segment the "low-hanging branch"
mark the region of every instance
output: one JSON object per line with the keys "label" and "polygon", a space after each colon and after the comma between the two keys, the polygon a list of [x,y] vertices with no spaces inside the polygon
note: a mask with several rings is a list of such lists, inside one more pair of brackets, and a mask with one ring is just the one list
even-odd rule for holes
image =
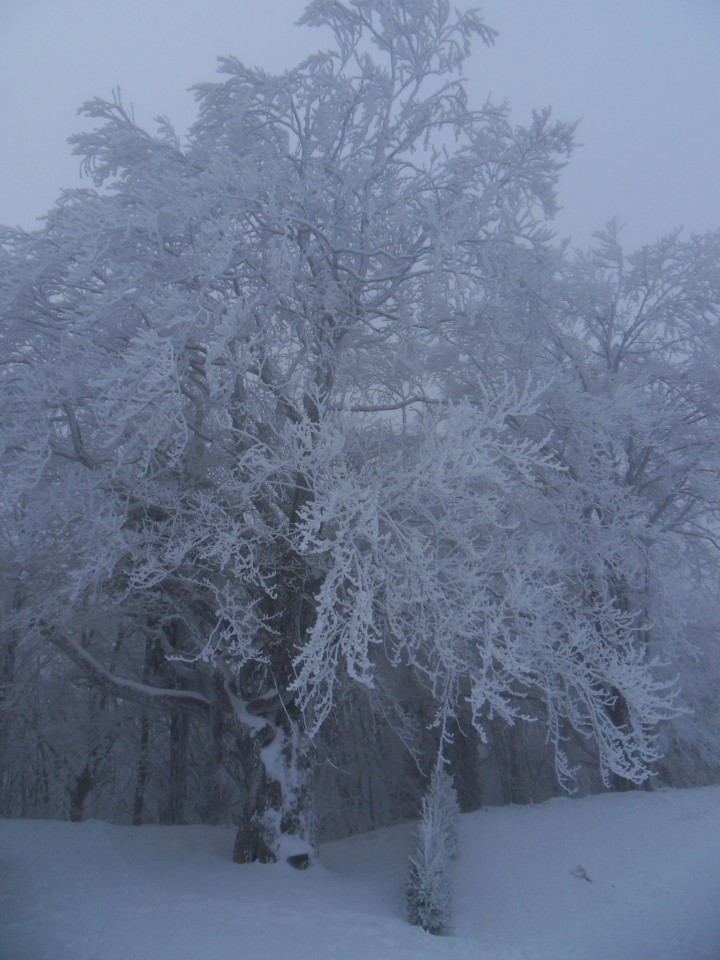
{"label": "low-hanging branch", "polygon": [[210,708],[212,702],[202,694],[194,691],[157,687],[115,674],[102,665],[97,659],[71,639],[53,631],[50,635],[53,642],[65,655],[89,674],[91,679],[100,685],[114,690],[125,699],[145,704],[153,700],[169,700],[186,707],[200,709],[204,712]]}

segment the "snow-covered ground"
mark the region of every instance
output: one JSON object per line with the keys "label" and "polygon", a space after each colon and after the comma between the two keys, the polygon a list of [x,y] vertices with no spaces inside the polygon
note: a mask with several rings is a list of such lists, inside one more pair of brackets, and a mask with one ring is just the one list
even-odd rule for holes
{"label": "snow-covered ground", "polygon": [[413,827],[394,828],[323,846],[320,864],[303,873],[283,864],[238,866],[231,863],[232,829],[204,827],[119,827],[96,821],[81,824],[0,820],[0,958],[9,960],[421,960],[720,960],[720,786],[693,790],[597,796],[580,800],[558,799],[539,806],[495,808],[462,817],[456,875],[454,933],[438,939],[408,925],[404,918],[403,890]]}

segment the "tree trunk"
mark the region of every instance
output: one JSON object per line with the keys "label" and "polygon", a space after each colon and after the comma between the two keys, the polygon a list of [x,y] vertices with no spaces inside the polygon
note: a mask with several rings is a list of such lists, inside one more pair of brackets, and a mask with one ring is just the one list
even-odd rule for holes
{"label": "tree trunk", "polygon": [[307,759],[301,745],[301,738],[296,728],[288,731],[269,723],[259,729],[253,738],[252,771],[246,816],[237,831],[232,858],[236,863],[259,862],[270,863],[284,860],[301,869],[309,864],[315,853],[312,835],[312,824],[308,809],[309,793]]}
{"label": "tree trunk", "polygon": [[71,822],[81,822],[83,815],[84,807],[87,797],[91,790],[94,784],[94,772],[92,759],[89,759],[80,774],[75,779],[74,787],[70,793],[70,807],[68,815]]}
{"label": "tree trunk", "polygon": [[[236,836],[233,858],[236,863],[286,861],[299,869],[308,866],[315,854],[310,803],[309,746],[302,732],[301,719],[292,701],[283,702],[278,691],[290,691],[294,675],[292,653],[302,642],[314,615],[311,598],[315,595],[316,587],[301,558],[289,553],[279,559],[278,567],[284,570],[283,584],[272,596],[265,596],[263,610],[275,630],[267,636],[266,651],[273,669],[248,676],[242,691],[246,698],[234,697],[231,706],[244,733],[248,794],[245,816]],[[296,485],[289,523],[295,523],[303,504],[309,498],[304,480]]]}
{"label": "tree trunk", "polygon": [[149,777],[148,760],[148,754],[150,730],[149,713],[147,707],[143,707],[140,720],[140,740],[137,757],[136,782],[134,797],[132,821],[133,825],[141,825],[144,821],[144,811],[146,790]]}
{"label": "tree trunk", "polygon": [[167,811],[167,822],[171,824],[185,824],[185,812],[187,793],[187,747],[189,727],[189,718],[186,712],[175,709],[171,715],[169,735],[170,739],[170,754],[169,793]]}
{"label": "tree trunk", "polygon": [[[149,706],[144,703],[141,707],[140,722],[140,735],[137,758],[136,773],[136,783],[134,796],[132,821],[134,825],[141,825],[144,821],[144,812],[146,792],[149,776],[148,757],[150,734]],[[152,669],[157,666],[157,659],[152,641],[146,637],[142,682],[147,685],[150,681]]]}
{"label": "tree trunk", "polygon": [[301,868],[309,864],[315,853],[312,835],[312,819],[308,812],[309,786],[307,749],[298,728],[285,715],[282,722],[249,713],[247,704],[237,700],[231,704],[236,743],[242,754],[247,796],[241,822],[238,827],[233,850],[233,859],[236,863],[288,861],[291,865]]}

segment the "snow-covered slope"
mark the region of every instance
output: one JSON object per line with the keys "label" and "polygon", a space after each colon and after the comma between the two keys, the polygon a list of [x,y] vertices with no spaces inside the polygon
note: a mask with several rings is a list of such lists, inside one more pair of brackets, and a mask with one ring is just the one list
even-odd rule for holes
{"label": "snow-covered slope", "polygon": [[324,846],[321,864],[300,873],[283,864],[239,866],[230,863],[232,830],[206,827],[118,827],[95,821],[79,824],[0,820],[0,958],[8,960],[311,960],[635,960],[720,960],[720,788],[599,796],[581,800],[559,799],[540,806],[495,808],[462,817],[457,867],[454,935],[436,939],[405,923],[403,892],[412,827],[390,829]]}

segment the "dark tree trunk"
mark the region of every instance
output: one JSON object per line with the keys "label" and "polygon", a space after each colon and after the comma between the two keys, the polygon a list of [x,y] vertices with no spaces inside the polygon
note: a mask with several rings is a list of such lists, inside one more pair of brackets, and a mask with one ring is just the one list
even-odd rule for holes
{"label": "dark tree trunk", "polygon": [[134,825],[141,825],[144,821],[144,815],[146,791],[149,777],[148,758],[148,751],[150,735],[150,726],[148,709],[143,706],[140,721],[140,740],[138,750],[136,774],[136,782],[134,796],[132,821]]}
{"label": "dark tree trunk", "polygon": [[[608,714],[614,726],[619,729],[627,729],[629,725],[629,713],[626,700],[619,691],[613,689],[614,700],[612,704],[608,709]],[[613,790],[617,792],[627,792],[639,789],[637,784],[617,773],[613,773],[610,778],[610,784]]]}
{"label": "dark tree trunk", "polygon": [[[140,825],[144,822],[146,793],[149,776],[148,755],[150,735],[149,707],[144,703],[141,707],[140,720],[140,734],[137,758],[135,791],[134,795],[132,821],[134,825]],[[150,639],[146,639],[142,680],[146,685],[150,682],[152,671],[157,670],[158,658],[154,644]]]}
{"label": "dark tree trunk", "polygon": [[80,774],[75,780],[74,786],[70,793],[70,799],[69,820],[72,822],[80,822],[83,817],[84,808],[86,800],[94,784],[94,773],[92,760],[88,760]]}
{"label": "dark tree trunk", "polygon": [[189,726],[189,717],[184,711],[174,710],[171,716],[169,733],[170,743],[169,794],[167,812],[167,822],[174,824],[185,824],[185,813],[187,793],[187,749]]}
{"label": "dark tree trunk", "polygon": [[[286,861],[297,867],[307,866],[314,854],[313,834],[309,804],[310,799],[308,746],[302,733],[302,720],[292,699],[283,699],[281,691],[290,691],[294,677],[293,653],[303,641],[314,614],[312,600],[317,588],[300,558],[290,552],[278,558],[277,568],[283,570],[283,582],[272,596],[267,595],[261,605],[268,622],[274,627],[262,640],[271,668],[261,668],[242,679],[240,685],[243,697],[230,704],[242,729],[243,752],[246,757],[247,806],[235,840],[233,858],[236,863]],[[303,483],[297,485],[289,522],[294,523],[307,496]]]}

